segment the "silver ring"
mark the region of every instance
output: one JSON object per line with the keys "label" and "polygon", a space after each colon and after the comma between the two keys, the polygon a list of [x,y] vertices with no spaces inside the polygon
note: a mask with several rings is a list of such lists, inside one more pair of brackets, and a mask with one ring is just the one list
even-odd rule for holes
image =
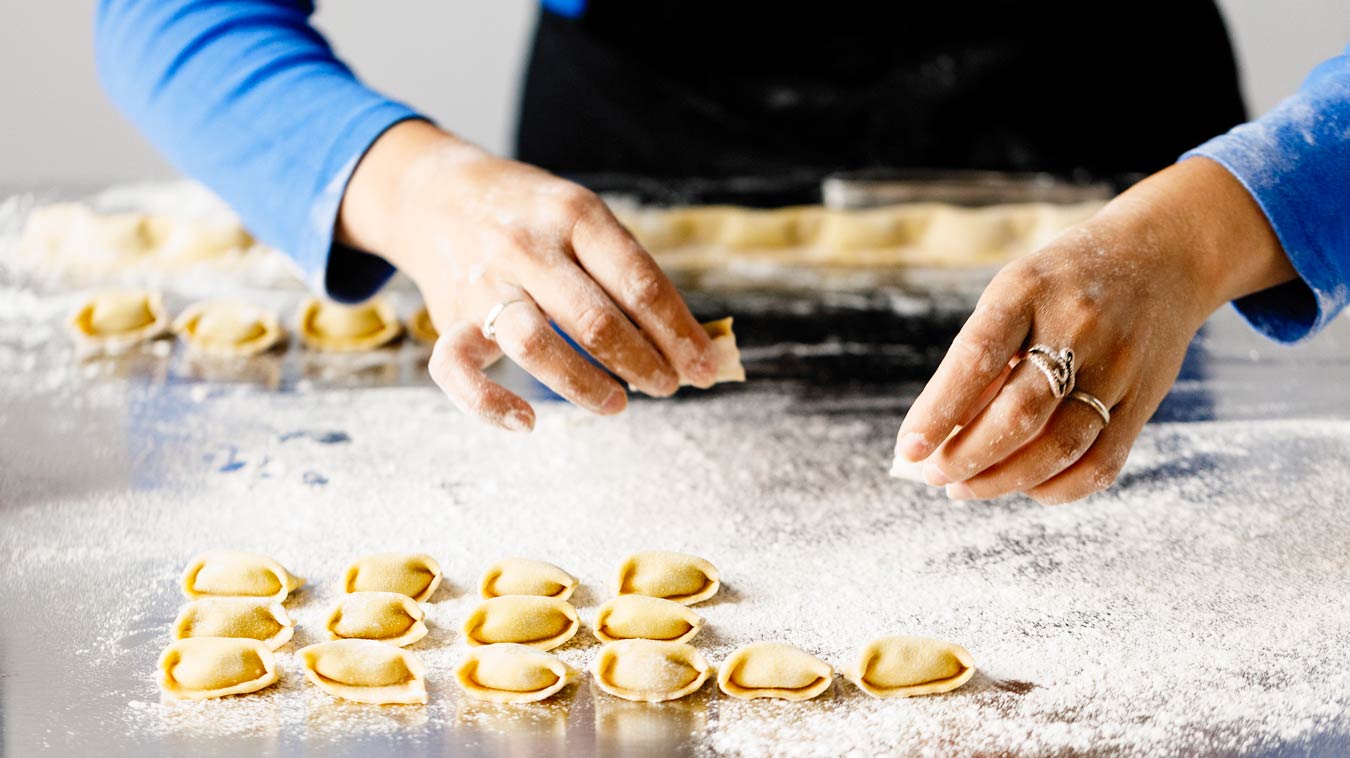
{"label": "silver ring", "polygon": [[1061,399],[1073,391],[1076,380],[1075,355],[1070,348],[1055,349],[1043,344],[1037,344],[1026,351],[1026,358],[1036,366],[1047,379],[1053,395],[1057,399]]}
{"label": "silver ring", "polygon": [[1109,425],[1111,417],[1110,411],[1106,405],[1096,397],[1086,392],[1076,390],[1071,392],[1069,397],[1073,399],[1078,400],[1088,405],[1100,415],[1104,423],[1104,426]]}
{"label": "silver ring", "polygon": [[495,329],[495,321],[508,306],[515,303],[524,302],[524,298],[513,298],[498,303],[491,308],[484,319],[481,330],[483,337],[491,341],[495,341],[496,332]]}

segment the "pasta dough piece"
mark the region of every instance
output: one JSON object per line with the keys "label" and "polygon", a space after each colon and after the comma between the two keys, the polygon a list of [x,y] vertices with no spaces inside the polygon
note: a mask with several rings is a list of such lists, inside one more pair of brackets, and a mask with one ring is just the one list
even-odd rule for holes
{"label": "pasta dough piece", "polygon": [[160,297],[157,293],[137,290],[111,290],[93,294],[67,319],[67,328],[81,351],[116,353],[125,351],[136,345],[162,335],[168,327],[169,321]]}
{"label": "pasta dough piece", "polygon": [[640,639],[632,639],[608,643],[602,646],[593,667],[594,680],[601,690],[624,699],[641,702],[661,702],[684,697],[698,690],[712,673],[712,668],[698,651],[688,644]]}
{"label": "pasta dough piece", "polygon": [[895,636],[875,640],[864,647],[857,664],[844,675],[865,692],[876,697],[903,697],[948,692],[965,684],[974,675],[975,667],[970,653],[957,644],[921,637]]}
{"label": "pasta dough piece", "polygon": [[635,594],[668,599],[686,605],[692,605],[713,597],[721,586],[717,569],[709,562],[696,556],[670,551],[647,551],[632,554],[621,564],[615,583],[617,595]]}
{"label": "pasta dough piece", "polygon": [[237,550],[219,549],[201,553],[190,561],[182,577],[182,590],[189,599],[208,596],[231,596],[270,597],[279,602],[285,600],[289,593],[304,585],[305,580],[290,573],[269,556]]}
{"label": "pasta dough piece", "polygon": [[309,645],[298,652],[308,679],[322,690],[333,696],[356,702],[376,704],[423,704],[427,702],[424,665],[416,655],[399,647],[372,640],[346,639]]}
{"label": "pasta dough piece", "polygon": [[324,625],[331,639],[365,639],[378,641],[400,647],[414,643],[427,635],[428,629],[424,621],[424,612],[417,602],[405,594],[375,591],[371,592],[356,592],[345,595],[332,610]]}
{"label": "pasta dough piece", "polygon": [[[733,318],[728,317],[702,324],[705,331],[711,340],[716,367],[715,383],[734,382],[746,382],[746,374],[740,358],[740,354],[732,328]],[[682,385],[688,383],[682,379]]]}
{"label": "pasta dough piece", "polygon": [[556,656],[525,645],[510,643],[497,643],[473,649],[455,671],[457,681],[465,693],[479,700],[502,703],[520,703],[540,701],[558,693],[577,677],[577,672]]}
{"label": "pasta dough piece", "polygon": [[305,345],[315,350],[331,352],[355,352],[375,349],[390,342],[401,333],[402,327],[392,307],[382,298],[374,298],[358,305],[345,305],[309,298],[301,305],[297,318],[300,336]]}
{"label": "pasta dough piece", "polygon": [[432,345],[439,339],[439,333],[431,319],[428,309],[424,306],[416,311],[408,320],[407,325],[408,334],[417,342],[426,345]]}
{"label": "pasta dough piece", "polygon": [[598,609],[593,628],[594,635],[602,642],[611,642],[623,639],[648,639],[673,642],[689,642],[698,634],[706,623],[704,619],[682,604],[667,599],[638,595],[622,595],[605,603]]}
{"label": "pasta dough piece", "polygon": [[464,623],[463,630],[468,645],[477,646],[506,642],[522,644],[542,650],[551,650],[565,643],[575,635],[580,625],[576,610],[570,603],[556,598],[525,595],[509,595],[486,600],[471,613]]}
{"label": "pasta dough piece", "polygon": [[578,580],[556,565],[541,561],[519,558],[508,558],[493,564],[485,573],[480,583],[480,594],[484,599],[510,595],[528,595],[550,597],[568,601],[578,585]]}
{"label": "pasta dough piece", "polygon": [[426,601],[432,596],[442,579],[442,572],[439,564],[428,554],[388,552],[368,555],[354,561],[345,571],[343,586],[344,592],[380,591],[401,593],[419,602]]}
{"label": "pasta dough piece", "polygon": [[293,637],[294,623],[280,602],[264,597],[212,597],[194,600],[182,608],[174,624],[174,635],[176,639],[203,637],[225,637],[255,639],[262,642],[271,650],[278,649]]}
{"label": "pasta dough piece", "polygon": [[163,651],[158,662],[160,688],[169,696],[176,699],[199,700],[253,692],[264,688],[278,681],[279,674],[273,653],[263,642],[253,639],[225,637],[193,637],[176,641]]}
{"label": "pasta dough piece", "polygon": [[718,243],[732,249],[758,249],[791,247],[798,243],[796,227],[796,211],[792,208],[775,210],[741,209],[726,212],[718,233]]}
{"label": "pasta dough piece", "polygon": [[813,698],[825,692],[833,682],[833,669],[822,660],[792,645],[778,642],[761,642],[744,646],[734,651],[718,672],[718,685],[725,694],[741,699],[774,698],[790,700],[804,700]]}
{"label": "pasta dough piece", "polygon": [[267,310],[247,304],[228,302],[205,302],[192,305],[175,321],[173,329],[192,351],[224,357],[257,355],[277,345],[284,333],[275,315]]}

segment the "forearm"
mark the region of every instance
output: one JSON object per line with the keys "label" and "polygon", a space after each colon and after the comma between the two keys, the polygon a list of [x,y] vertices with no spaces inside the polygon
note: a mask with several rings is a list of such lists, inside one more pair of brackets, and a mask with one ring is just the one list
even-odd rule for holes
{"label": "forearm", "polygon": [[263,0],[103,0],[99,6],[95,37],[99,72],[108,94],[178,168],[207,184],[232,206],[256,235],[294,258],[314,286],[346,300],[364,296],[387,277],[389,266],[352,252],[362,279],[348,291],[333,291],[328,269],[338,208],[351,173],[362,153],[390,126],[416,115],[409,109],[362,86],[313,28],[299,3]]}

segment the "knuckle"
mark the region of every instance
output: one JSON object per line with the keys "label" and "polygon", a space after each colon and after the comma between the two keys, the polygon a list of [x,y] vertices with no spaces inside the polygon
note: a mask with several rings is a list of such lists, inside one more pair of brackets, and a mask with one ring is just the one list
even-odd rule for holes
{"label": "knuckle", "polygon": [[626,283],[626,297],[632,305],[640,309],[649,309],[662,301],[666,293],[664,276],[650,266],[639,266],[630,274]]}
{"label": "knuckle", "polygon": [[952,347],[952,351],[958,359],[966,365],[971,366],[974,371],[981,373],[989,372],[995,368],[994,364],[999,362],[1000,357],[994,345],[986,339],[975,337],[958,337]]}
{"label": "knuckle", "polygon": [[536,363],[549,351],[551,341],[548,334],[540,329],[534,328],[526,331],[514,340],[513,348],[517,358],[523,363]]}
{"label": "knuckle", "polygon": [[1005,388],[1009,395],[1000,409],[1000,417],[1007,428],[1022,434],[1029,433],[1041,424],[1043,413],[1043,398],[1033,390],[1022,386]]}
{"label": "knuckle", "polygon": [[577,321],[578,331],[577,338],[585,345],[589,347],[599,347],[611,345],[618,337],[621,332],[622,324],[622,319],[613,309],[598,305],[594,305],[587,308],[581,313]]}
{"label": "knuckle", "polygon": [[556,192],[554,196],[554,204],[559,215],[569,218],[579,218],[590,215],[603,205],[596,194],[578,185],[568,184]]}

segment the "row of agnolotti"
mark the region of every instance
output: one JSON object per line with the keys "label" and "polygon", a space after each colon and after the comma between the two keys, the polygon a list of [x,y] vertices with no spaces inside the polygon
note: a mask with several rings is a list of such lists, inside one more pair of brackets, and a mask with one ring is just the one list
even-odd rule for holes
{"label": "row of agnolotti", "polygon": [[[722,586],[718,569],[702,558],[678,552],[644,551],[624,559],[613,581],[615,596],[598,607],[590,629],[602,644],[589,669],[595,685],[606,694],[632,701],[655,703],[683,698],[699,690],[715,674],[721,692],[739,699],[808,700],[828,691],[835,681],[835,668],[814,655],[785,642],[756,642],[732,651],[716,672],[693,642],[707,622],[690,607],[714,597]],[[158,659],[161,690],[172,699],[204,699],[257,692],[278,682],[280,675],[274,652],[291,641],[295,626],[283,603],[306,582],[266,555],[235,550],[211,550],[193,558],[182,576],[182,590],[189,599],[173,625],[174,640]],[[444,578],[438,561],[422,553],[377,553],[357,559],[343,572],[341,597],[323,622],[327,641],[303,647],[296,653],[308,681],[328,694],[351,701],[375,704],[426,704],[426,666],[408,647],[429,634],[422,603],[429,602]],[[460,629],[468,650],[452,674],[467,697],[498,703],[537,702],[554,696],[580,677],[580,672],[551,652],[571,640],[583,626],[576,608],[569,602],[580,581],[563,569],[543,561],[512,557],[492,565],[478,582],[482,602],[467,615]],[[957,644],[922,637],[890,636],[868,643],[844,676],[866,694],[881,698],[948,693],[969,681],[976,670],[970,654]]]}

